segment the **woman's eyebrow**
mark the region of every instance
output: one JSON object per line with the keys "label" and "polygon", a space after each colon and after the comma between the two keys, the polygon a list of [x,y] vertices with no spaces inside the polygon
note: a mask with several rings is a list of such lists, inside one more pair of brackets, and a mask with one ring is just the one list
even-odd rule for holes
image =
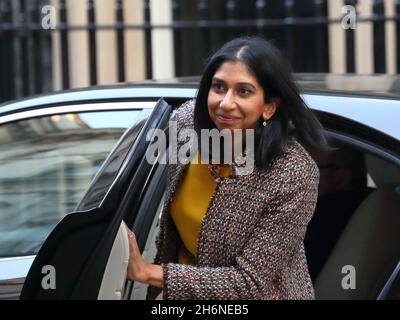
{"label": "woman's eyebrow", "polygon": [[221,79],[217,77],[213,77],[212,80],[213,81],[223,82],[223,83],[225,82]]}
{"label": "woman's eyebrow", "polygon": [[[254,89],[256,89],[256,87],[252,84],[248,82],[240,82],[236,84],[241,85],[247,85],[253,88]],[[217,77],[213,77],[212,80],[213,81],[222,82],[220,83],[225,83],[225,81]]]}
{"label": "woman's eyebrow", "polygon": [[255,91],[256,87],[254,85],[248,82],[240,82],[237,84],[242,85],[246,85],[252,87]]}

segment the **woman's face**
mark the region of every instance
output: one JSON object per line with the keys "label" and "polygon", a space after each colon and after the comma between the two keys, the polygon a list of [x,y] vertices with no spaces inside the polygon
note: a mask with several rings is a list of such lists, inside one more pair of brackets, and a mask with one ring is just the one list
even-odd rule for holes
{"label": "woman's face", "polygon": [[211,118],[219,130],[226,129],[251,129],[259,126],[260,121],[267,120],[273,115],[276,109],[276,103],[274,102],[267,104],[264,99],[264,91],[254,76],[248,69],[246,65],[240,62],[233,62],[227,61],[222,64],[214,74],[208,96],[208,111]]}

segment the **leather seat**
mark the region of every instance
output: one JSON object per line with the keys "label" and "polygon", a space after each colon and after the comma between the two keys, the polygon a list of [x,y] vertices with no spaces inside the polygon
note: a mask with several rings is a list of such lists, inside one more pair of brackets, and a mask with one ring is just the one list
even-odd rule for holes
{"label": "leather seat", "polygon": [[[392,185],[378,188],[369,194],[359,206],[348,223],[314,283],[316,299],[376,299],[381,291],[384,285],[400,258],[400,188]],[[342,280],[349,273],[342,273],[342,268],[347,265],[354,266],[355,270],[355,279],[356,289],[346,289],[342,288]]]}

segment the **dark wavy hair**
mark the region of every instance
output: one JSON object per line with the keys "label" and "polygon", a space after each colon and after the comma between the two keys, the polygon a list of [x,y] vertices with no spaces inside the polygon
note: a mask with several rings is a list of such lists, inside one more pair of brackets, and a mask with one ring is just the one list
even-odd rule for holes
{"label": "dark wavy hair", "polygon": [[255,130],[255,166],[260,169],[267,168],[273,159],[286,151],[289,137],[294,134],[298,140],[319,149],[326,150],[330,149],[323,134],[322,126],[312,111],[307,106],[301,97],[298,89],[294,82],[289,64],[279,49],[261,37],[255,36],[236,38],[226,43],[214,54],[209,59],[200,82],[195,103],[194,118],[194,129],[200,138],[200,129],[212,129],[216,127],[208,113],[207,100],[213,77],[218,68],[226,61],[243,63],[255,77],[264,90],[265,95],[264,99],[268,103],[276,99],[280,101],[279,105],[273,116],[269,120],[267,126],[263,127],[261,118],[258,126]]}

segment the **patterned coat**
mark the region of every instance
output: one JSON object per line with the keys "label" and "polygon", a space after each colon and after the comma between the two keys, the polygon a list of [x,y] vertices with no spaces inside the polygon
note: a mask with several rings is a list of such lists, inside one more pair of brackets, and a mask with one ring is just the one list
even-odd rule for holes
{"label": "patterned coat", "polygon": [[[184,175],[187,164],[169,165],[167,195],[160,222],[160,230],[157,240],[157,253],[154,263],[162,265],[164,276],[164,288],[149,287],[147,298],[154,299],[162,290],[164,299],[314,299],[314,292],[308,271],[303,242],[307,226],[314,212],[318,192],[319,172],[317,165],[301,145],[292,138],[285,154],[274,159],[269,170],[255,170],[249,175],[235,175],[230,178],[222,178],[218,184],[202,222],[197,248],[196,266],[177,264],[177,254],[182,242],[169,212],[170,203]],[[190,100],[181,106],[176,113],[178,131],[184,128],[193,128],[194,100]],[[178,150],[183,143],[178,144]]]}

